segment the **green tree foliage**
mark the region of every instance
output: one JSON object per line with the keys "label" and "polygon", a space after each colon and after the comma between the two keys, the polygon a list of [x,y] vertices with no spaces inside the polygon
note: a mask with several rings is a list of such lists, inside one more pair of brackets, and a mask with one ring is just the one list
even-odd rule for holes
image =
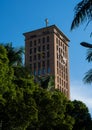
{"label": "green tree foliage", "polygon": [[0,111],[2,116],[0,118],[2,122],[2,129],[5,130],[10,130],[8,129],[15,130],[25,130],[31,122],[35,122],[37,119],[37,114],[38,112],[37,107],[35,101],[33,97],[33,91],[35,91],[36,87],[36,86],[33,81],[33,78],[29,78],[31,79],[22,79],[21,78],[20,83],[19,85],[15,84],[15,90],[16,94],[15,97],[12,97],[10,91],[4,94],[3,97],[5,101],[4,105],[2,105],[2,111]]}
{"label": "green tree foliage", "polygon": [[15,130],[25,130],[26,128],[29,124],[29,123],[34,121],[35,122],[37,118],[37,111],[35,101],[32,97],[32,91],[27,91],[29,90],[22,91],[22,89],[20,89],[18,90],[17,88],[16,97],[15,99],[10,98],[12,97],[8,98],[8,99],[4,107],[3,108],[4,112],[3,110],[4,117],[2,121],[3,121],[2,128],[4,130],[10,130],[8,129]]}
{"label": "green tree foliage", "polygon": [[10,130],[8,129],[15,130],[23,130],[27,127],[30,122],[36,119],[37,111],[35,101],[32,97],[32,94],[35,89],[36,86],[34,82],[32,77],[29,77],[25,76],[26,78],[22,77],[24,76],[19,76],[19,79],[17,83],[15,83],[15,76],[16,76],[18,80],[17,74],[13,73],[14,72],[12,67],[10,66],[9,68],[9,62],[6,49],[2,46],[0,44],[0,125],[2,130]]}
{"label": "green tree foliage", "polygon": [[73,122],[72,117],[65,116],[65,114],[64,114],[66,110],[66,103],[68,102],[64,95],[61,92],[57,91],[52,92],[50,91],[45,90],[45,89],[40,88],[34,92],[34,97],[37,105],[38,111],[38,121],[28,126],[27,130],[33,130],[31,129],[36,130],[58,130],[56,129],[60,130],[63,129],[68,130],[72,130]]}
{"label": "green tree foliage", "polygon": [[12,67],[11,69],[8,65],[9,61],[7,57],[7,53],[4,47],[0,45],[0,95],[5,94],[3,93],[7,92],[9,87],[11,88],[11,84],[13,77],[13,72]]}
{"label": "green tree foliage", "polygon": [[75,122],[73,126],[73,129],[71,130],[91,130],[92,128],[92,122],[91,117],[89,113],[88,109],[84,103],[80,101],[75,100],[71,102],[73,103],[71,104],[70,102],[68,105],[68,110],[67,108],[68,112],[67,110],[68,114],[70,114],[70,116],[72,116],[74,118]]}
{"label": "green tree foliage", "polygon": [[54,83],[55,77],[54,76],[50,76],[50,78],[48,84],[47,90],[50,91],[56,90],[55,89],[55,81]]}
{"label": "green tree foliage", "polygon": [[50,79],[50,76],[46,75],[48,76],[36,76],[34,77],[34,81],[40,85],[38,86],[44,89],[47,89],[48,88],[48,84]]}
{"label": "green tree foliage", "polygon": [[51,91],[55,90],[54,83],[54,76],[50,75],[45,75],[47,76],[36,76],[34,77],[34,81],[39,84],[40,87],[49,91]]}
{"label": "green tree foliage", "polygon": [[[5,116],[6,114],[4,113],[6,113],[4,108],[6,107],[7,109],[6,103],[7,105],[7,101],[9,101],[9,97],[11,97],[13,99],[15,96],[16,95],[14,85],[12,82],[13,78],[13,69],[8,66],[9,62],[8,58],[7,57],[7,53],[6,49],[2,46],[0,44],[0,122],[2,122],[2,125],[4,121],[5,123],[5,120],[8,120],[6,116]],[[3,125],[2,126],[3,128]]]}
{"label": "green tree foliage", "polygon": [[[45,87],[39,87],[39,84],[35,83],[34,81],[34,77],[30,76],[28,72],[26,73],[25,69],[21,66],[14,67],[10,66],[8,58],[6,49],[2,46],[0,44],[0,129],[3,130],[63,130],[83,130],[85,127],[85,130],[91,130],[92,128],[91,126],[92,122],[86,106],[80,102],[76,101],[71,102],[67,100],[67,99],[60,91],[56,90],[50,91],[52,89],[42,89]],[[53,86],[53,78],[51,78],[48,84],[48,86]]]}

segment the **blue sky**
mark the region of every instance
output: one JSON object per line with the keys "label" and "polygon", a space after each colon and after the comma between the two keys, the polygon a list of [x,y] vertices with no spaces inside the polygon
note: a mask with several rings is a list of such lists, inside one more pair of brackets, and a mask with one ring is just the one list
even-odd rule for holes
{"label": "blue sky", "polygon": [[92,36],[90,39],[90,35],[92,23],[90,23],[88,27],[84,31],[85,25],[86,24],[81,25],[80,28],[77,28],[72,31],[70,31],[71,22],[72,22],[74,14],[74,8],[77,3],[81,1],[79,0],[0,0],[0,42],[3,43],[12,42],[13,46],[17,47],[24,46],[24,38],[23,33],[26,32],[36,29],[40,28],[45,27],[45,20],[47,17],[49,21],[49,25],[53,25],[54,24],[70,39],[69,48],[70,71],[70,84],[71,96],[71,100],[75,100],[74,99],[82,101],[88,106],[90,113],[92,113],[92,85],[84,84],[82,80],[85,73],[86,72],[91,68],[91,64],[87,63],[86,59],[85,61],[86,53],[87,49],[82,47],[79,43],[83,41],[86,41],[91,43],[92,39]]}

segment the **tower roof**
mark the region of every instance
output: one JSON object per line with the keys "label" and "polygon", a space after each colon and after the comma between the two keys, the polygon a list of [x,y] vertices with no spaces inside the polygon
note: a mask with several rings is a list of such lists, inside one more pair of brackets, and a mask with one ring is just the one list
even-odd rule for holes
{"label": "tower roof", "polygon": [[52,26],[49,26],[41,28],[31,31],[23,33],[24,37],[25,36],[30,33],[32,33],[36,31],[45,30],[46,29],[55,28],[65,39],[69,42],[70,41],[64,33],[55,25],[50,25]]}

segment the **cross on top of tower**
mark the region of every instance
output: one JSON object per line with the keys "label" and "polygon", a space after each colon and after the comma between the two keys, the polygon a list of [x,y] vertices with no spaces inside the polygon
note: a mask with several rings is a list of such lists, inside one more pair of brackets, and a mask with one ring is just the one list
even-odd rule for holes
{"label": "cross on top of tower", "polygon": [[45,21],[46,23],[46,28],[48,25],[48,19],[46,17]]}

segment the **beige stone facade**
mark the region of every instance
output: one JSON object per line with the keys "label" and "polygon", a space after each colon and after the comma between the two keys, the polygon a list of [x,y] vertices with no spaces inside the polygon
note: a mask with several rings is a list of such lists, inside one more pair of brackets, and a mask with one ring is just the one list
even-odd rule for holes
{"label": "beige stone facade", "polygon": [[30,68],[32,74],[35,75],[42,75],[40,76],[49,75],[53,75],[55,78],[55,88],[59,89],[62,92],[68,97],[69,100],[70,96],[70,91],[69,74],[69,66],[68,49],[68,45],[69,39],[56,27],[58,26],[53,25],[48,27],[47,27],[36,30],[22,34],[25,36],[25,63],[26,67]]}

